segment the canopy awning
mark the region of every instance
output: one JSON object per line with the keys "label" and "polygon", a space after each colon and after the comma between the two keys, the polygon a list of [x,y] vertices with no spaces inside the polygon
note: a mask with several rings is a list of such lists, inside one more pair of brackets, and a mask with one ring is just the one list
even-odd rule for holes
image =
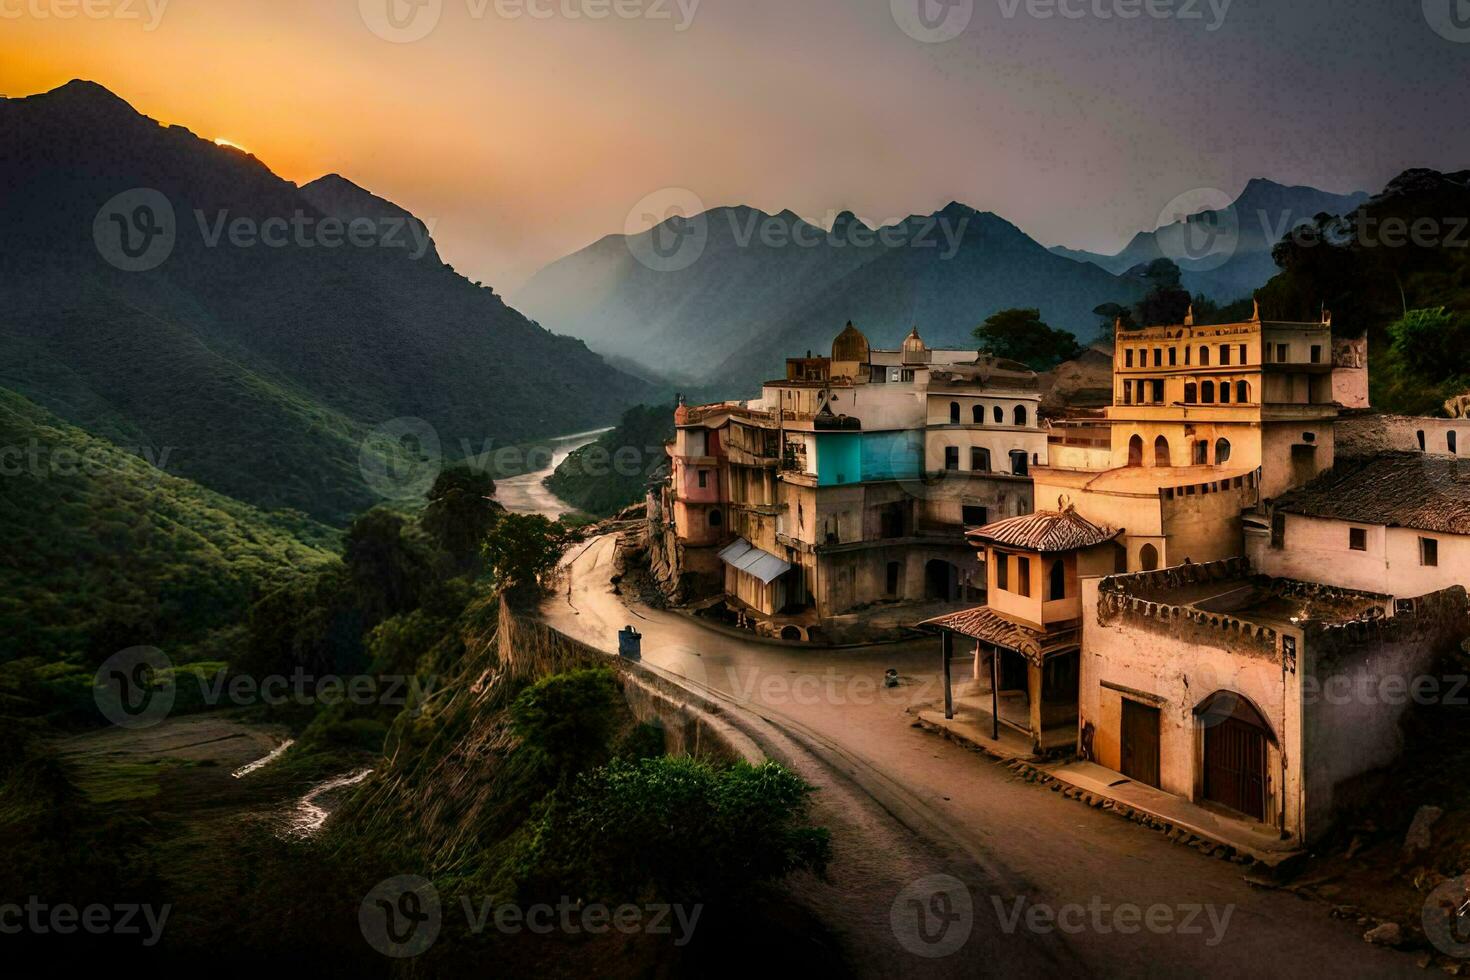
{"label": "canopy awning", "polygon": [[719,558],[726,563],[761,580],[765,584],[769,584],[790,570],[792,566],[781,558],[755,547],[743,538],[739,538],[719,553]]}

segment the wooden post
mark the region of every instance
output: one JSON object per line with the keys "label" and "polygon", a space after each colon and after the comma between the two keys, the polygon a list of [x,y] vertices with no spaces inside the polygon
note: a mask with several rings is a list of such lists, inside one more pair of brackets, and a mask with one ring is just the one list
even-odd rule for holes
{"label": "wooden post", "polygon": [[993,740],[999,741],[999,719],[998,696],[999,672],[999,657],[1001,653],[1000,648],[992,645],[991,650],[992,698]]}
{"label": "wooden post", "polygon": [[943,663],[943,673],[945,716],[946,720],[953,720],[954,714],[953,697],[951,675],[951,661],[953,645],[953,635],[948,629],[941,632],[942,639],[941,644]]}

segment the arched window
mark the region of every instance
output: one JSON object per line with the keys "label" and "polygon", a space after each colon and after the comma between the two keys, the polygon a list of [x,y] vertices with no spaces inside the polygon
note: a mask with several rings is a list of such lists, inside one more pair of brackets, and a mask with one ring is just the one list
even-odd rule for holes
{"label": "arched window", "polygon": [[1248,404],[1251,400],[1250,384],[1243,380],[1236,383],[1236,402],[1242,404]]}
{"label": "arched window", "polygon": [[1450,454],[1457,454],[1457,432],[1452,430],[1447,432],[1447,449]]}
{"label": "arched window", "polygon": [[1219,394],[1220,404],[1229,404],[1231,400],[1231,384],[1227,381],[1220,382]]}
{"label": "arched window", "polygon": [[1142,437],[1138,435],[1135,435],[1130,439],[1128,451],[1128,467],[1141,467],[1143,464],[1143,453],[1144,445]]}
{"label": "arched window", "polygon": [[1018,405],[1014,411],[1014,424],[1019,427],[1025,427],[1028,423],[1028,414],[1025,407]]}
{"label": "arched window", "polygon": [[1155,466],[1162,467],[1167,467],[1171,465],[1170,454],[1170,447],[1166,438],[1161,435],[1156,439],[1154,447],[1155,457]]}
{"label": "arched window", "polygon": [[972,448],[971,453],[971,470],[975,472],[989,472],[991,469],[991,457],[989,449],[979,448]]}
{"label": "arched window", "polygon": [[1231,445],[1229,441],[1223,438],[1218,440],[1215,445],[1215,463],[1218,465],[1228,462],[1231,456]]}
{"label": "arched window", "polygon": [[958,424],[961,419],[961,411],[959,403],[953,401],[950,405],[950,422],[953,424]]}
{"label": "arched window", "polygon": [[1063,560],[1057,559],[1050,565],[1048,600],[1054,601],[1066,598],[1066,581],[1065,566]]}
{"label": "arched window", "polygon": [[1157,570],[1159,563],[1159,555],[1156,547],[1151,544],[1145,544],[1140,552],[1140,560],[1141,570],[1146,571],[1150,571]]}
{"label": "arched window", "polygon": [[978,404],[972,407],[972,416],[973,424],[980,425],[984,423],[984,406]]}
{"label": "arched window", "polygon": [[1201,346],[1199,349],[1199,366],[1210,366],[1210,355],[1209,348],[1205,346]]}
{"label": "arched window", "polygon": [[1212,381],[1205,381],[1202,385],[1202,404],[1213,404],[1215,401],[1215,383]]}
{"label": "arched window", "polygon": [[1196,382],[1185,382],[1184,391],[1184,402],[1187,404],[1196,404],[1198,400],[1198,386]]}
{"label": "arched window", "polygon": [[993,409],[993,416],[995,424],[1000,425],[1004,424],[1005,418],[1003,407],[997,405]]}

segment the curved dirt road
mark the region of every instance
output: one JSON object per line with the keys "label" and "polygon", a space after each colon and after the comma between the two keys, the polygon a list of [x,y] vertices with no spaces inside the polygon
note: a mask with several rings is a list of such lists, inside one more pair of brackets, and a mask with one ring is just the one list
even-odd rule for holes
{"label": "curved dirt road", "polygon": [[[864,975],[1177,976],[1185,971],[1210,975],[1275,977],[1329,971],[1336,976],[1419,974],[1410,957],[1365,945],[1353,925],[1329,919],[1325,905],[1246,884],[1241,868],[1171,844],[1162,836],[1026,783],[993,761],[911,727],[907,707],[939,698],[937,642],[837,651],[801,650],[754,642],[706,629],[685,617],[626,603],[611,591],[615,540],[605,536],[571,553],[561,594],[542,607],[550,625],[606,651],[616,650],[616,631],[631,622],[643,633],[644,663],[724,701],[728,716],[768,752],[816,786],[815,817],[834,832],[835,861],[828,881],[798,880],[793,891],[835,930]],[[895,690],[881,687],[885,668],[898,668],[904,682]]]}

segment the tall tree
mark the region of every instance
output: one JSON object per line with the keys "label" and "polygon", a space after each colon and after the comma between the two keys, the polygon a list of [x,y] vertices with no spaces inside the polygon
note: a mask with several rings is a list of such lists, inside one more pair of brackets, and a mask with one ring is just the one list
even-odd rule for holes
{"label": "tall tree", "polygon": [[1081,349],[1073,335],[1067,331],[1054,329],[1041,320],[1039,309],[1006,309],[993,314],[973,332],[982,348],[995,355],[1023,363],[1034,370],[1046,370],[1081,353]]}
{"label": "tall tree", "polygon": [[420,524],[433,542],[450,557],[454,572],[458,574],[476,574],[482,567],[481,544],[503,506],[491,499],[496,491],[494,481],[486,474],[460,464],[442,471],[427,494],[428,504],[420,519]]}

